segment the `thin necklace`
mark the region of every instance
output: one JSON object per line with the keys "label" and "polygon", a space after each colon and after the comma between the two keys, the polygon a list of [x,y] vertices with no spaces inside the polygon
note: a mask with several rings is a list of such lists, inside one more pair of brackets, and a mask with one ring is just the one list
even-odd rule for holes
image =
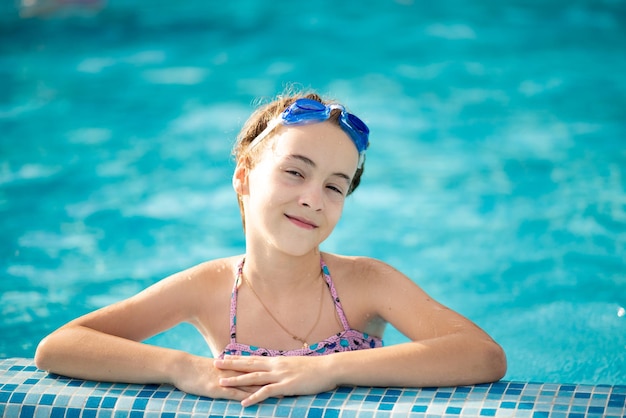
{"label": "thin necklace", "polygon": [[259,296],[251,284],[243,274],[243,272],[240,273],[244,280],[258,301],[269,315],[276,323],[284,331],[293,338],[293,339],[302,343],[304,350],[310,346],[307,342],[308,338],[317,326],[321,317],[322,307],[323,303],[324,290],[324,286],[321,286],[320,303],[318,310],[317,317],[315,322],[312,327],[306,335],[306,336],[302,338],[290,332],[272,313],[269,309],[264,303]]}

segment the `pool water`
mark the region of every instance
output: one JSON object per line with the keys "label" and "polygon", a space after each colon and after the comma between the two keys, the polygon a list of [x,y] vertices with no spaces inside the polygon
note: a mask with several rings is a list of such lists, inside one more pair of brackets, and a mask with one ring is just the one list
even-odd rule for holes
{"label": "pool water", "polygon": [[[364,178],[359,190],[349,199],[342,220],[324,250],[377,257],[406,273],[435,298],[475,321],[503,345],[509,360],[508,380],[626,385],[626,76],[626,11],[619,1],[484,1],[479,4],[450,0],[436,2],[330,2],[223,2],[214,7],[198,0],[183,2],[109,1],[101,13],[20,19],[11,1],[0,7],[0,357],[32,357],[38,340],[73,317],[134,294],[164,276],[204,260],[242,252],[244,244],[235,196],[229,184],[233,166],[228,150],[258,97],[269,99],[292,81],[337,98],[367,122],[372,131]],[[207,355],[209,350],[191,326],[182,325],[149,341]],[[392,328],[384,335],[387,345],[404,341]]]}

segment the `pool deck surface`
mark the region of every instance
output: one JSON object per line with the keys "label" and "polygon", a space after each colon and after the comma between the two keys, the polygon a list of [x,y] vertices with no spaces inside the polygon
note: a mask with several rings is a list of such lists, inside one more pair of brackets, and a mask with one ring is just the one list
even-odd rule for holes
{"label": "pool deck surface", "polygon": [[168,385],[142,385],[103,383],[67,378],[49,374],[36,368],[32,359],[12,358],[0,360],[0,416],[8,418],[49,417],[59,418],[86,417],[100,418],[143,417],[303,417],[311,418],[346,417],[560,417],[572,418],[593,417],[626,417],[626,386],[537,383],[503,381],[491,384],[442,388],[353,388],[345,387],[313,396],[302,396],[268,400],[259,405],[243,409],[238,402],[204,398],[183,393]]}

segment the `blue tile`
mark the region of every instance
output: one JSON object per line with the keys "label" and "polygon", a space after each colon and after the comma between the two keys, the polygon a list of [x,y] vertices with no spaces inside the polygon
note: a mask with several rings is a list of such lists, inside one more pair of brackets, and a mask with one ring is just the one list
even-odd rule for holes
{"label": "blue tile", "polygon": [[604,407],[596,406],[590,406],[587,410],[588,413],[591,414],[602,414],[605,412],[605,408]]}
{"label": "blue tile", "polygon": [[34,406],[30,405],[23,405],[21,409],[20,416],[20,418],[31,418],[34,416],[35,408]]}
{"label": "blue tile", "polygon": [[502,403],[501,401],[500,407],[503,409],[514,409],[517,407],[517,403],[515,402],[507,401],[503,401]]}
{"label": "blue tile", "polygon": [[507,387],[502,385],[498,385],[496,386],[492,386],[488,391],[488,393],[493,394],[501,394],[505,392],[506,388]]}
{"label": "blue tile", "polygon": [[420,412],[422,413],[427,411],[427,406],[421,405],[414,405],[411,410],[411,412],[415,412],[420,413]]}
{"label": "blue tile", "polygon": [[381,402],[386,403],[393,403],[397,402],[398,398],[397,394],[396,396],[385,395],[382,399]]}
{"label": "blue tile", "polygon": [[43,405],[51,405],[53,404],[56,397],[56,395],[50,394],[44,394],[39,401],[40,404]]}
{"label": "blue tile", "polygon": [[325,392],[315,395],[315,398],[318,399],[329,399],[332,397],[332,393],[330,392]]}
{"label": "blue tile", "polygon": [[510,395],[519,395],[523,392],[519,389],[514,388],[510,388],[505,391],[505,394]]}
{"label": "blue tile", "polygon": [[518,409],[525,410],[531,410],[534,408],[534,404],[529,402],[520,402],[518,405]]}
{"label": "blue tile", "polygon": [[541,411],[534,411],[532,417],[533,418],[548,418],[550,417],[550,413],[549,412]]}
{"label": "blue tile", "polygon": [[482,416],[495,416],[497,410],[495,409],[481,409],[480,414]]}
{"label": "blue tile", "polygon": [[150,397],[156,392],[153,390],[149,390],[143,389],[145,390],[142,390],[135,396],[140,397]]}
{"label": "blue tile", "polygon": [[462,408],[458,407],[448,407],[445,412],[446,414],[455,415],[460,415],[462,410]]}
{"label": "blue tile", "polygon": [[109,409],[114,408],[115,405],[117,401],[117,398],[106,396],[108,397],[106,397],[102,399],[101,408]]}
{"label": "blue tile", "polygon": [[133,404],[132,409],[135,410],[145,410],[146,407],[148,402],[148,399],[144,398],[136,398]]}
{"label": "blue tile", "polygon": [[324,410],[320,408],[310,408],[308,411],[307,418],[322,418],[323,416],[323,412]]}
{"label": "blue tile", "polygon": [[210,411],[213,413],[219,413],[224,416],[225,408],[225,403],[215,403],[213,406],[210,402],[204,401],[199,401],[195,407],[194,412],[199,413],[207,413]]}
{"label": "blue tile", "polygon": [[313,399],[312,400],[310,406],[319,407],[324,407],[327,405],[328,401],[327,399],[319,399],[315,398]]}
{"label": "blue tile", "polygon": [[168,399],[165,401],[164,410],[169,411],[175,411],[178,409],[178,405],[181,403],[177,400],[172,400]]}
{"label": "blue tile", "polygon": [[335,408],[342,408],[345,403],[345,400],[337,399],[331,399],[327,404],[328,407]]}
{"label": "blue tile", "polygon": [[64,418],[66,410],[66,408],[58,407],[53,407],[51,411],[50,418]]}
{"label": "blue tile", "polygon": [[276,408],[275,415],[277,417],[287,417],[291,416],[292,408],[290,407],[284,406],[280,406]]}
{"label": "blue tile", "polygon": [[85,407],[94,409],[99,407],[100,403],[102,398],[98,396],[89,396],[85,404]]}
{"label": "blue tile", "polygon": [[10,398],[9,403],[20,404],[22,403],[26,395],[25,393],[17,392],[13,392],[13,393]]}
{"label": "blue tile", "polygon": [[[190,412],[193,410],[194,402],[190,400],[182,400],[179,405],[179,411],[182,412]],[[252,407],[251,408],[257,407],[258,409],[258,405],[256,405]]]}
{"label": "blue tile", "polygon": [[83,409],[82,411],[81,418],[96,418],[97,416],[97,410],[95,409]]}
{"label": "blue tile", "polygon": [[380,411],[385,411],[392,410],[394,406],[394,404],[392,403],[382,403],[378,405],[377,410]]}
{"label": "blue tile", "polygon": [[66,412],[65,418],[79,418],[81,413],[81,409],[75,408],[68,408]]}
{"label": "blue tile", "polygon": [[323,416],[325,418],[337,418],[340,416],[340,412],[342,412],[338,409],[326,409]]}
{"label": "blue tile", "polygon": [[402,396],[406,396],[415,397],[417,396],[418,392],[417,390],[406,390],[402,392]]}
{"label": "blue tile", "polygon": [[382,396],[378,395],[369,395],[365,397],[365,401],[368,402],[379,402],[382,398]]}

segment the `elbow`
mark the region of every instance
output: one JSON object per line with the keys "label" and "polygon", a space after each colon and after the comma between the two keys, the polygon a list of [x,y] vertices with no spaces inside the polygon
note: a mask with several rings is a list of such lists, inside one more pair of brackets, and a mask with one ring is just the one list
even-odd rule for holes
{"label": "elbow", "polygon": [[37,368],[48,372],[52,372],[57,364],[58,364],[59,358],[58,354],[60,349],[58,336],[56,331],[41,340],[36,349],[34,357],[34,363]]}
{"label": "elbow", "polygon": [[50,371],[51,367],[51,363],[52,351],[50,340],[52,336],[50,334],[40,342],[35,351],[35,366],[40,370]]}
{"label": "elbow", "polygon": [[34,360],[35,365],[38,369],[48,371],[49,369],[49,357],[50,359],[49,351],[49,347],[50,343],[49,342],[50,336],[43,339],[38,345],[35,353]]}
{"label": "elbow", "polygon": [[485,383],[498,381],[505,376],[507,369],[507,361],[505,353],[501,346],[496,343],[491,341],[485,349],[484,351],[483,370],[485,373]]}

